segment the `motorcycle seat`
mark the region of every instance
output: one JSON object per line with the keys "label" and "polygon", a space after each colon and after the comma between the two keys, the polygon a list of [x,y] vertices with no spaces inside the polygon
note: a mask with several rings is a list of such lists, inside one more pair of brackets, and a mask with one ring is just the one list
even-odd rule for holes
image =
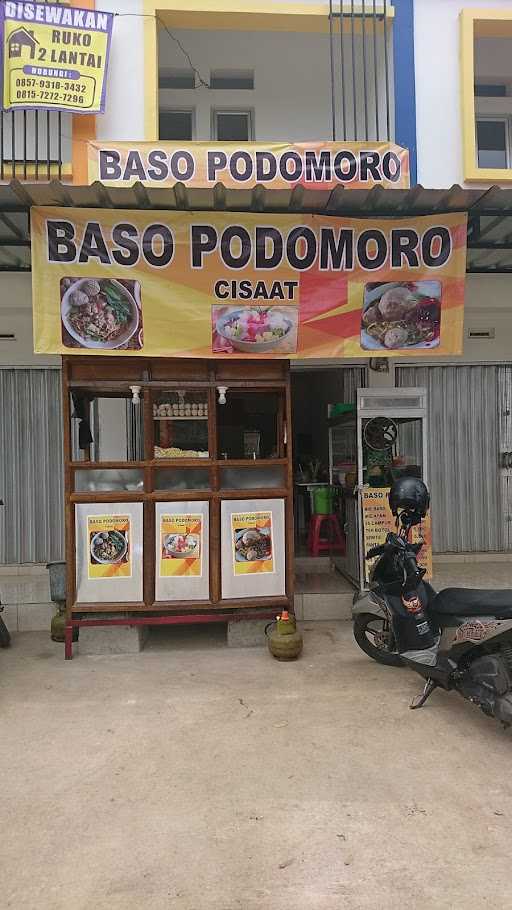
{"label": "motorcycle seat", "polygon": [[436,595],[430,606],[434,612],[445,615],[468,616],[493,616],[497,618],[512,618],[512,590],[489,590],[458,588],[447,588]]}

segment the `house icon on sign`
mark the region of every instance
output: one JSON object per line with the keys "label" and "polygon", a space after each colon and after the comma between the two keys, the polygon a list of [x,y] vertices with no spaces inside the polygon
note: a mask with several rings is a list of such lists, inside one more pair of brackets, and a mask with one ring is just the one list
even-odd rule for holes
{"label": "house icon on sign", "polygon": [[34,59],[36,47],[39,43],[33,36],[33,32],[29,31],[23,27],[21,27],[13,32],[9,37],[8,42],[8,52],[9,58],[21,58],[24,53],[24,49],[27,48],[29,53],[29,59]]}

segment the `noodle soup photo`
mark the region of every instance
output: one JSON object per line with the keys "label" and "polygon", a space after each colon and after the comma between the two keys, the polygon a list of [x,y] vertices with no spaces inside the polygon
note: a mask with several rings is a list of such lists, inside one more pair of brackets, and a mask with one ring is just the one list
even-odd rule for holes
{"label": "noodle soup photo", "polygon": [[442,291],[441,282],[434,280],[419,280],[415,282],[370,283],[365,286],[361,330],[361,347],[365,350],[386,350],[429,349],[437,347],[440,342]]}
{"label": "noodle soup photo", "polygon": [[143,345],[142,330],[142,315],[140,285],[138,281],[127,281],[108,278],[63,278],[60,283],[62,335],[63,343],[68,347],[111,350],[120,348],[131,349],[141,349]]}

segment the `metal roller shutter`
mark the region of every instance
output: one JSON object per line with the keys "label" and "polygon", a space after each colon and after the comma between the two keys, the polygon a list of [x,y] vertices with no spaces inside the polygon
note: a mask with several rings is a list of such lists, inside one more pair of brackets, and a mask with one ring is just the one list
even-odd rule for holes
{"label": "metal roller shutter", "polygon": [[498,551],[507,548],[499,477],[500,419],[499,367],[492,365],[479,366],[462,365],[456,366],[400,367],[396,369],[396,386],[425,386],[428,391],[428,429],[429,473],[432,501],[433,545],[435,552],[463,552]]}

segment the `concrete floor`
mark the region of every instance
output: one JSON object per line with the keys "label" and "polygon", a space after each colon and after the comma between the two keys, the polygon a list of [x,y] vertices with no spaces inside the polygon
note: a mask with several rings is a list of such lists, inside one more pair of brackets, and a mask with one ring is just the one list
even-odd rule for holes
{"label": "concrete floor", "polygon": [[275,663],[264,649],[227,650],[220,629],[169,630],[140,655],[80,658],[65,664],[61,648],[42,633],[18,633],[9,651],[0,651],[1,702],[0,907],[15,910],[240,910],[432,910],[504,910],[510,907],[510,843],[512,835],[511,735],[456,696],[436,692],[423,711],[409,712],[408,703],[420,690],[420,679],[408,671],[380,667],[355,648],[349,623],[314,623],[304,626],[305,648],[302,660],[292,664]]}

